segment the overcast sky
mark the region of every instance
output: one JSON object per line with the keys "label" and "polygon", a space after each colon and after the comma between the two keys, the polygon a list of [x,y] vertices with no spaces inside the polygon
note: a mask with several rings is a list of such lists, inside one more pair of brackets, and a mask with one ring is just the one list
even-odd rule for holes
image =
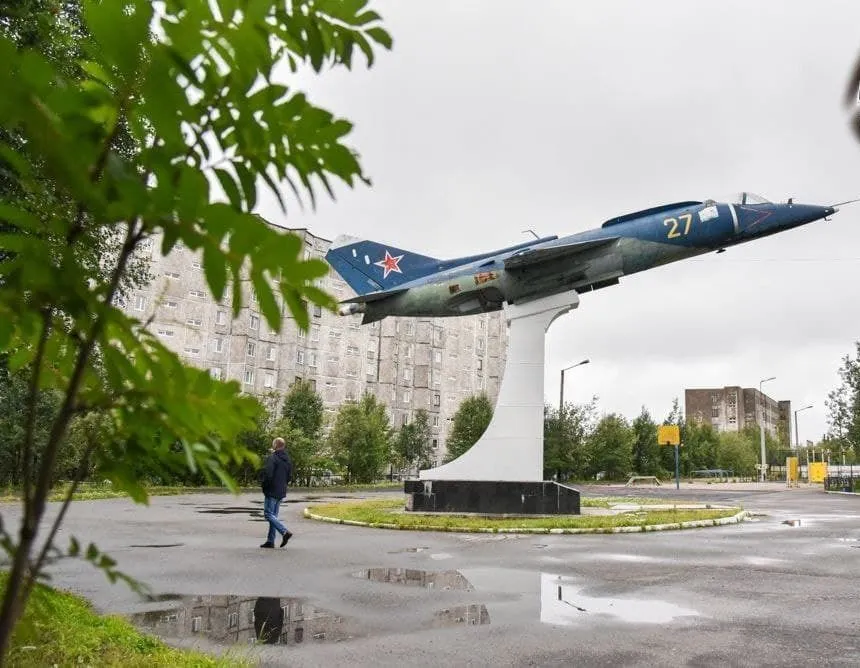
{"label": "overcast sky", "polygon": [[[849,71],[860,50],[860,3],[855,0],[781,1],[615,1],[377,0],[370,5],[381,13],[395,44],[370,70],[334,71],[298,81],[315,102],[356,123],[352,140],[374,185],[341,192],[336,203],[323,201],[315,213],[282,215],[270,200],[259,209],[270,219],[329,238],[345,232],[443,258],[484,251],[526,240],[521,230],[532,227],[539,235],[563,235],[597,227],[609,217],[676,200],[726,199],[745,189],[776,201],[830,204],[860,196],[860,145],[851,138],[842,98]],[[800,416],[800,440],[819,438],[826,428],[825,395],[837,385],[840,360],[860,337],[860,202],[832,218],[749,244],[623,278],[620,285],[583,296],[579,308],[555,322],[547,338],[546,398],[557,404],[560,369],[587,356],[592,362],[567,374],[566,398],[580,403],[598,394],[601,410],[621,412],[632,419],[644,405],[661,420],[686,387],[757,386],[761,378],[778,377],[764,387],[772,397],[791,400],[795,408],[815,404]]]}

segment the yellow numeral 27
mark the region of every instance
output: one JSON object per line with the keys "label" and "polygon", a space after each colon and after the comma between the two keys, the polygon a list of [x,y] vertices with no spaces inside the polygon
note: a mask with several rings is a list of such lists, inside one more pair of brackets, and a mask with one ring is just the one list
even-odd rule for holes
{"label": "yellow numeral 27", "polygon": [[677,218],[671,217],[664,220],[663,223],[666,226],[671,226],[667,236],[669,238],[675,238],[687,235],[689,233],[693,216],[690,214],[682,214],[678,217],[685,222],[684,231],[680,232],[678,229],[679,225],[679,221]]}

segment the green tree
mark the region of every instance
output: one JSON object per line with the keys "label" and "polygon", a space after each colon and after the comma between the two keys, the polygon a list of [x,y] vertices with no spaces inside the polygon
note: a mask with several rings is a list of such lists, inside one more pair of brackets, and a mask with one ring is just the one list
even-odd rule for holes
{"label": "green tree", "polygon": [[370,483],[377,479],[386,461],[390,450],[391,432],[386,407],[371,394],[365,393],[359,402],[348,402],[342,405],[337,415],[329,436],[330,449],[334,460],[346,471],[349,482]]}
{"label": "green tree", "polygon": [[[94,544],[83,550],[75,537],[64,550],[54,543],[75,486],[52,521],[40,530],[60,448],[75,416],[101,411],[112,420],[110,441],[93,440],[81,457],[140,503],[147,499],[135,466],[143,460],[173,471],[188,469],[236,489],[227,468],[256,457],[238,443],[238,433],[253,427],[258,404],[240,394],[238,382],[216,382],[205,372],[185,365],[139,322],[115,306],[140,244],[150,237],[161,239],[161,253],[169,253],[179,241],[202,256],[205,277],[214,299],[222,300],[230,288],[234,316],[244,307],[243,285],[250,281],[269,327],[278,332],[287,309],[302,329],[308,328],[308,301],[333,309],[336,302],[313,284],[329,270],[322,260],[302,261],[300,237],[276,230],[254,213],[260,187],[268,187],[286,211],[281,187],[289,186],[302,204],[302,193],[314,206],[320,186],[332,197],[335,177],[350,186],[367,180],[353,151],[344,143],[352,124],[312,104],[303,93],[279,81],[281,63],[320,70],[332,65],[351,67],[357,49],[372,63],[374,42],[390,48],[391,40],[365,2],[258,2],[240,7],[227,0],[167,0],[157,5],[147,0],[86,0],[82,5],[84,30],[76,43],[78,74],[34,46],[21,46],[9,32],[0,33],[0,130],[19,142],[0,142],[4,173],[20,195],[0,201],[0,356],[7,356],[9,373],[24,373],[26,388],[24,427],[16,451],[21,453],[23,488],[22,513],[17,537],[3,525],[0,543],[11,555],[10,575],[0,611],[0,662],[37,578],[51,555],[82,556],[104,570],[111,579],[125,578]],[[60,406],[46,424],[37,424],[40,394],[57,391]],[[115,251],[93,260],[102,239],[120,239]],[[39,459],[33,460],[40,428],[48,431]],[[132,151],[119,150],[117,139],[127,129]]]}
{"label": "green tree", "polygon": [[683,446],[680,450],[681,467],[684,473],[688,474],[694,470],[717,468],[717,453],[719,446],[719,435],[709,422],[688,421],[685,426]]}
{"label": "green tree", "polygon": [[756,465],[759,459],[757,453],[759,449],[758,442],[758,436],[756,432],[756,440],[752,439],[751,432],[726,432],[719,435],[719,446],[717,452],[717,463],[720,468],[732,470],[736,476],[756,476]]}
{"label": "green tree", "polygon": [[660,446],[657,440],[657,426],[647,409],[643,406],[640,415],[633,421],[632,426],[635,440],[633,444],[632,463],[633,470],[642,475],[657,475],[662,474]]}
{"label": "green tree", "polygon": [[587,442],[590,434],[594,427],[596,410],[596,397],[586,404],[574,404],[566,403],[562,412],[548,405],[546,405],[544,415],[544,477],[549,478],[554,476],[558,480],[584,477],[588,462]]}
{"label": "green tree", "polygon": [[601,418],[589,440],[589,474],[593,475],[604,471],[607,479],[620,479],[629,475],[631,468],[633,446],[636,438],[632,429],[624,417],[613,412]]}
{"label": "green tree", "polygon": [[828,413],[828,438],[836,450],[849,449],[853,450],[855,457],[860,459],[860,341],[856,341],[855,346],[855,359],[848,355],[842,357],[842,364],[838,371],[840,385],[829,393],[826,402]]}
{"label": "green tree", "polygon": [[392,455],[392,463],[399,471],[409,473],[430,466],[432,447],[432,436],[429,421],[429,413],[423,409],[418,409],[412,421],[402,425],[398,430],[393,440]]}
{"label": "green tree", "polygon": [[294,383],[285,397],[283,408],[283,417],[287,418],[291,426],[301,431],[308,439],[317,440],[320,436],[323,423],[324,411],[323,400],[308,380],[301,380]]}
{"label": "green tree", "polygon": [[493,406],[486,394],[482,393],[463,400],[453,417],[452,428],[447,440],[447,452],[444,462],[452,461],[470,449],[485,432],[492,418],[493,412]]}

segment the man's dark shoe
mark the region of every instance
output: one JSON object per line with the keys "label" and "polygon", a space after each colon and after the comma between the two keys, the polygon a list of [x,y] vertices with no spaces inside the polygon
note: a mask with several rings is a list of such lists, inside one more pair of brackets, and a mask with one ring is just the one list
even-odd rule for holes
{"label": "man's dark shoe", "polygon": [[284,547],[292,536],[293,535],[291,532],[287,531],[283,536],[281,544],[281,547]]}
{"label": "man's dark shoe", "polygon": [[274,544],[271,542],[266,542],[262,544],[259,546],[262,548],[274,548]]}

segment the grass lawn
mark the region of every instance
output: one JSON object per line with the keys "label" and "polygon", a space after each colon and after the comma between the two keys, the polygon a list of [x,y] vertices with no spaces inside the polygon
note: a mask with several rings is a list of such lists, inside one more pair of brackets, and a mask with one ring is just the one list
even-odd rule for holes
{"label": "grass lawn", "polygon": [[[466,515],[418,515],[403,512],[404,502],[400,499],[377,500],[324,504],[307,507],[308,512],[314,515],[341,520],[365,523],[383,528],[442,530],[474,530],[481,529],[502,530],[525,529],[578,529],[609,530],[620,527],[639,527],[732,517],[740,512],[741,508],[720,509],[636,511],[613,515],[594,515],[527,518],[494,518]],[[592,499],[593,505],[597,505],[596,500]]]}
{"label": "grass lawn", "polygon": [[[139,632],[129,623],[117,617],[98,616],[84,599],[39,584],[33,592],[23,618],[16,629],[9,654],[6,659],[10,667],[62,666],[83,665],[89,666],[192,667],[217,666],[251,666],[250,662],[233,659],[222,659],[191,651],[173,649],[156,639]],[[7,573],[0,571],[0,595],[5,589]]]}

